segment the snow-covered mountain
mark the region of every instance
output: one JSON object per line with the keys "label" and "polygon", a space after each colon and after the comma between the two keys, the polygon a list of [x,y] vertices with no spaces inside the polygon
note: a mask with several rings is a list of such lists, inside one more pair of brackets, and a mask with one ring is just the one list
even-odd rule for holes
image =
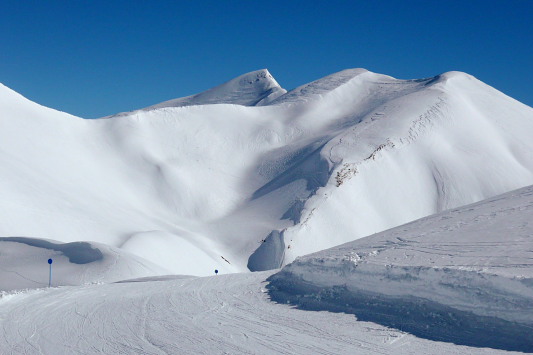
{"label": "snow-covered mountain", "polygon": [[215,268],[225,272],[274,269],[300,256],[349,241],[441,211],[477,201],[533,183],[533,110],[466,74],[452,71],[429,79],[400,80],[361,69],[344,70],[286,93],[266,70],[249,73],[203,93],[102,119],[85,120],[35,104],[4,86],[0,86],[0,235],[51,239],[64,242],[91,241],[108,244],[140,256],[176,273],[200,275],[212,274]]}

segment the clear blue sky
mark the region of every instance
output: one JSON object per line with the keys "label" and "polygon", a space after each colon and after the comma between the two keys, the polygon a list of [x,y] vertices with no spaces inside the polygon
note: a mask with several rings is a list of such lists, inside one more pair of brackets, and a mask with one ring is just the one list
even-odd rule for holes
{"label": "clear blue sky", "polygon": [[464,71],[533,107],[533,0],[480,0],[412,1],[406,0],[330,1],[189,1],[161,1],[71,0],[57,1],[3,0],[0,5],[0,82],[38,103],[83,117],[92,118],[143,107],[166,100],[200,92],[249,71],[267,67],[282,86],[290,89],[343,69],[358,67],[404,79],[428,77],[452,70]]}

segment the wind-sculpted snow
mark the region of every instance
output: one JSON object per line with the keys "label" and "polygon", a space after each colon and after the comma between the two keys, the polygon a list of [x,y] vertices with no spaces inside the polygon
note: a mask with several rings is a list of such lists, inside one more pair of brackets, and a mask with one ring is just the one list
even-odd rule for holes
{"label": "wind-sculpted snow", "polygon": [[471,205],[447,211],[380,233],[330,249],[299,258],[271,278],[270,290],[274,299],[282,303],[291,302],[306,309],[327,309],[357,314],[358,318],[398,328],[426,338],[474,346],[485,346],[518,351],[533,351],[533,225],[533,185]]}
{"label": "wind-sculpted snow", "polygon": [[5,87],[0,86],[0,236],[52,237],[63,242],[91,240],[122,248],[180,274],[209,275],[217,269],[223,272],[261,270],[285,264],[302,255],[315,252],[451,208],[468,204],[533,183],[533,110],[464,73],[450,72],[429,79],[399,80],[358,68],[336,73],[285,93],[267,70],[251,72],[203,93],[104,119],[84,120],[34,104]]}
{"label": "wind-sculpted snow", "polygon": [[7,291],[47,287],[49,283],[49,266],[47,262],[49,258],[53,259],[52,268],[52,286],[71,285],[79,285],[98,282],[111,282],[145,276],[166,274],[168,271],[149,262],[119,249],[96,243],[83,242],[63,243],[50,240],[21,237],[0,238],[0,291]]}

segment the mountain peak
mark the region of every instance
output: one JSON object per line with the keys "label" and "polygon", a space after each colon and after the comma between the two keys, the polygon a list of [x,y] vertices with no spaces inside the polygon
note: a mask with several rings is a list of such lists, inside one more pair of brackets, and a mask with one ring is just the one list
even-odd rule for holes
{"label": "mountain peak", "polygon": [[346,69],[311,82],[298,87],[292,90],[286,94],[276,99],[272,104],[278,104],[290,102],[299,102],[312,100],[312,97],[316,97],[323,95],[336,89],[357,77],[368,75],[379,75],[362,68],[356,68],[352,69]]}
{"label": "mountain peak", "polygon": [[263,105],[286,93],[286,90],[281,87],[267,69],[262,69],[241,75],[220,85],[203,92],[190,96],[166,101],[149,107],[144,110],[156,109],[168,107],[177,107],[197,105],[218,104],[233,104],[245,106],[254,106]]}
{"label": "mountain peak", "polygon": [[430,84],[435,84],[439,83],[441,84],[445,84],[452,80],[454,81],[457,80],[471,80],[476,78],[467,73],[459,71],[448,71],[434,77],[427,83]]}
{"label": "mountain peak", "polygon": [[253,85],[257,83],[261,83],[266,86],[277,87],[281,87],[278,83],[267,69],[262,69],[250,72],[242,75],[232,80],[238,80],[244,85],[248,84],[249,85]]}

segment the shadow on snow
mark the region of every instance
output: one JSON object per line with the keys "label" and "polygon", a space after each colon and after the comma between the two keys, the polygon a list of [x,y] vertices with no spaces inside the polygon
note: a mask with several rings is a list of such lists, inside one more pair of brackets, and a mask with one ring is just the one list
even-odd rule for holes
{"label": "shadow on snow", "polygon": [[103,253],[98,249],[93,247],[90,243],[84,242],[60,243],[55,243],[45,240],[33,238],[21,237],[6,237],[0,238],[0,242],[13,242],[25,244],[29,246],[57,251],[68,257],[71,263],[80,264],[85,264],[97,261],[103,259]]}
{"label": "shadow on snow", "polygon": [[418,337],[434,341],[447,342],[465,346],[491,348],[510,351],[533,352],[533,327],[508,321],[494,317],[481,316],[468,312],[459,310],[420,298],[388,298],[383,295],[359,292],[355,294],[344,287],[323,288],[292,279],[288,280],[274,275],[267,280],[271,282],[267,287],[271,298],[274,302],[293,305],[299,309],[311,311],[325,311],[354,314],[359,321],[373,322],[387,327],[394,328]]}

